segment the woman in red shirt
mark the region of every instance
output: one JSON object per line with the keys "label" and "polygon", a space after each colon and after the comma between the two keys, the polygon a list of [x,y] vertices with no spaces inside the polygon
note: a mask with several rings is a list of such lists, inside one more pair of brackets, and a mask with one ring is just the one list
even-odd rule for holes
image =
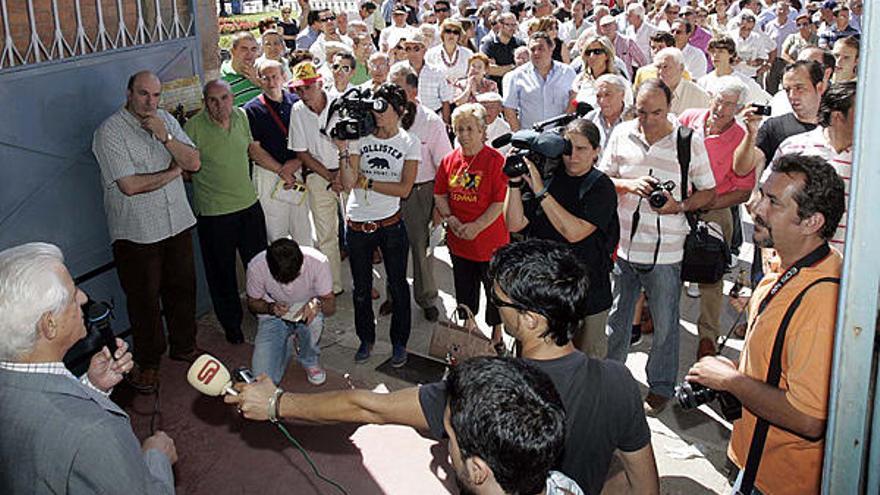
{"label": "woman in red shirt", "polygon": [[479,309],[479,290],[481,283],[487,294],[486,323],[493,327],[493,341],[501,342],[501,321],[496,307],[489,302],[488,293],[492,288],[487,276],[489,261],[496,249],[509,243],[509,235],[503,220],[502,212],[507,188],[506,176],[502,172],[504,157],[496,150],[486,145],[486,111],[480,104],[465,104],[455,110],[452,116],[452,127],[461,145],[442,160],[435,179],[434,194],[436,207],[447,228],[447,245],[450,251],[457,302],[466,305],[476,314]]}

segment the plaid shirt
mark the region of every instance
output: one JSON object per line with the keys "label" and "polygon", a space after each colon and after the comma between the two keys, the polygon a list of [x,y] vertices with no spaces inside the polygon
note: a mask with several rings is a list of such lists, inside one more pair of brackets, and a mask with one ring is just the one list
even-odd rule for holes
{"label": "plaid shirt", "polygon": [[[4,361],[0,361],[0,369],[11,371],[29,373],[41,373],[66,376],[74,380],[78,380],[65,366],[63,362],[33,363],[17,363]],[[87,374],[84,374],[78,381],[83,385],[101,394],[106,397],[109,397],[110,391],[104,391],[96,387],[89,379]]]}

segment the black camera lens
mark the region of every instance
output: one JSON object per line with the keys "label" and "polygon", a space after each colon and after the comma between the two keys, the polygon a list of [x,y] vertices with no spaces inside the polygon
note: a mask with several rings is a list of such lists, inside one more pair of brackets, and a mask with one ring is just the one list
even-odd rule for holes
{"label": "black camera lens", "polygon": [[715,399],[716,395],[715,391],[699,384],[686,381],[684,381],[675,388],[675,397],[681,408],[687,410],[696,408]]}
{"label": "black camera lens", "polygon": [[663,192],[663,190],[655,190],[649,195],[648,202],[653,208],[660,209],[666,204],[668,200],[667,196]]}

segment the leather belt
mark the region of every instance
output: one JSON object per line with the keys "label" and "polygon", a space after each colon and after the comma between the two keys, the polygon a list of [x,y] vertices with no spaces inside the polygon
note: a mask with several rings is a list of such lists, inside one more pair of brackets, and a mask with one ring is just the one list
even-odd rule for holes
{"label": "leather belt", "polygon": [[401,219],[401,213],[399,209],[395,214],[384,219],[374,221],[358,222],[350,220],[347,220],[348,227],[357,232],[372,233],[381,228],[389,227],[398,223]]}

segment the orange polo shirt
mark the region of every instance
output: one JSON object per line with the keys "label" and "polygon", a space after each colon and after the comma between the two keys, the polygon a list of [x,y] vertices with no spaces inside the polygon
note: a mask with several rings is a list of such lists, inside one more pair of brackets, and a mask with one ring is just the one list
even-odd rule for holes
{"label": "orange polo shirt", "polygon": [[[779,387],[785,391],[786,398],[793,407],[802,413],[818,419],[826,420],[839,284],[822,283],[813,287],[807,292],[789,324],[782,353],[782,371]],[[777,330],[790,304],[805,287],[818,278],[840,276],[843,257],[833,248],[829,255],[812,267],[804,268],[780,290],[761,315],[757,316],[758,307],[781,274],[769,274],[758,285],[751,300],[749,328],[738,370],[751,377],[762,381],[766,378]],[[771,425],[756,479],[756,487],[767,495],[791,494],[804,495],[819,493],[825,440],[810,441]],[[734,423],[728,453],[740,469],[744,469],[757,418],[744,407],[742,418]]]}

